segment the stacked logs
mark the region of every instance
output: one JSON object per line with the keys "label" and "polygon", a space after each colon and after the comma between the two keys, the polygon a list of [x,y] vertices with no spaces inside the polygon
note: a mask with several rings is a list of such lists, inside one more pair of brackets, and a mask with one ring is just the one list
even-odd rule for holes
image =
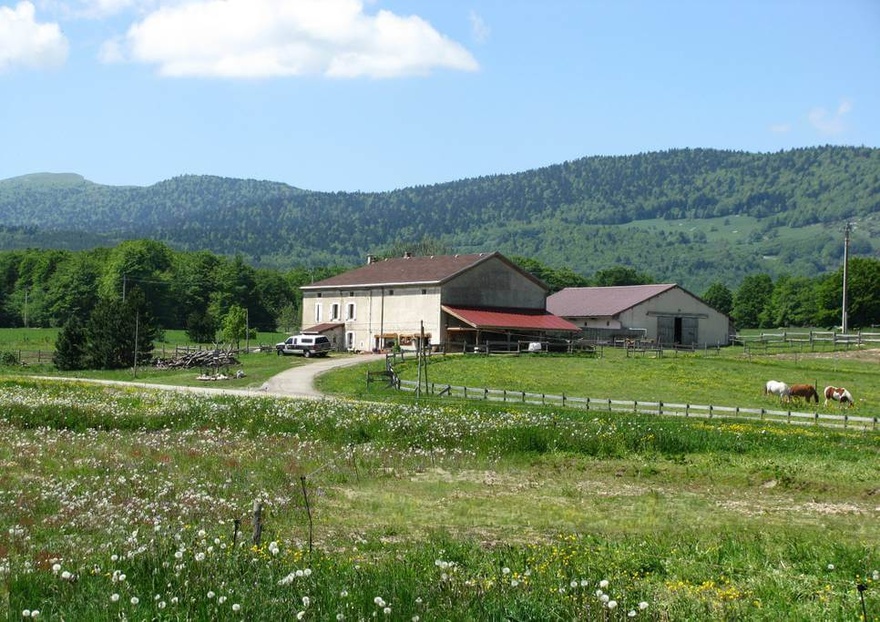
{"label": "stacked logs", "polygon": [[181,368],[210,367],[217,368],[241,364],[234,356],[233,351],[209,350],[201,350],[179,355],[173,358],[158,358],[155,362],[155,366],[162,369],[175,368]]}

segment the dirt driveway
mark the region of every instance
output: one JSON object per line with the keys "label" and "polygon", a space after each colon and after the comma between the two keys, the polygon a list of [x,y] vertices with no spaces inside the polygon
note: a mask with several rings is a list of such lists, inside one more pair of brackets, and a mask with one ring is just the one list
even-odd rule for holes
{"label": "dirt driveway", "polygon": [[318,398],[324,396],[314,388],[315,377],[327,371],[336,368],[377,361],[384,359],[384,354],[364,354],[360,355],[344,356],[340,355],[312,360],[304,364],[293,367],[271,378],[262,386],[267,394],[302,397]]}

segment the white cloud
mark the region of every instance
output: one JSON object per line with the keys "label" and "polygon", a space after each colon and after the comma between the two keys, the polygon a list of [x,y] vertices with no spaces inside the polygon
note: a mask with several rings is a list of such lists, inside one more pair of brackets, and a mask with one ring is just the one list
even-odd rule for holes
{"label": "white cloud", "polygon": [[784,123],[779,124],[771,125],[769,129],[771,133],[778,134],[782,134],[789,133],[792,129],[790,124]]}
{"label": "white cloud", "polygon": [[469,18],[471,25],[472,35],[475,41],[482,44],[486,42],[490,36],[491,30],[479,14],[474,11],[470,11]]}
{"label": "white cloud", "polygon": [[818,107],[811,110],[808,114],[809,123],[822,134],[827,135],[836,135],[842,133],[846,128],[846,117],[852,108],[851,102],[847,100],[842,100],[838,107],[834,112],[830,112],[824,108]]}
{"label": "white cloud", "polygon": [[101,57],[107,60],[121,56],[128,61],[156,65],[160,75],[252,78],[307,75],[320,75],[345,78],[362,76],[380,78],[427,74],[439,68],[469,71],[478,69],[478,63],[464,47],[439,33],[427,22],[416,16],[402,17],[385,10],[367,15],[362,0],[198,0],[188,3],[160,8],[132,26],[120,41],[106,43]]}
{"label": "white cloud", "polygon": [[37,23],[35,16],[35,9],[32,2],[22,1],[12,8],[0,6],[0,72],[20,67],[38,69],[54,68],[62,66],[66,62],[69,45],[58,24],[54,23]]}

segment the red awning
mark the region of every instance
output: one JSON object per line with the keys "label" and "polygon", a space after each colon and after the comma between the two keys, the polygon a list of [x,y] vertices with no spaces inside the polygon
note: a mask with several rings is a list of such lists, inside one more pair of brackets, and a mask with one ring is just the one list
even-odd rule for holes
{"label": "red awning", "polygon": [[442,305],[442,310],[472,327],[483,330],[495,329],[502,330],[566,331],[573,332],[580,332],[580,328],[564,319],[543,310],[503,309],[495,308],[460,307],[456,306]]}

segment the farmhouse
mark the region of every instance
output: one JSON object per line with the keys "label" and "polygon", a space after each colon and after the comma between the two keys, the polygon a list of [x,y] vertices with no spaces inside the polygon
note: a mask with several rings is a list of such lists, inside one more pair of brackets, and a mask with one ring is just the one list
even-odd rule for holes
{"label": "farmhouse", "polygon": [[674,345],[703,347],[729,344],[730,335],[734,332],[731,318],[708,305],[699,298],[675,284],[654,284],[629,286],[565,288],[547,298],[547,311],[565,318],[582,328],[585,338],[610,341],[617,337],[641,339],[668,346]]}
{"label": "farmhouse", "polygon": [[397,345],[403,348],[418,348],[423,334],[426,346],[443,344],[452,349],[465,349],[490,340],[519,341],[542,341],[553,336],[579,334],[580,328],[546,311],[548,286],[497,252],[488,253],[435,256],[410,256],[379,260],[368,258],[366,265],[327,279],[303,287],[303,326],[328,335],[340,350],[356,351],[383,350]]}

